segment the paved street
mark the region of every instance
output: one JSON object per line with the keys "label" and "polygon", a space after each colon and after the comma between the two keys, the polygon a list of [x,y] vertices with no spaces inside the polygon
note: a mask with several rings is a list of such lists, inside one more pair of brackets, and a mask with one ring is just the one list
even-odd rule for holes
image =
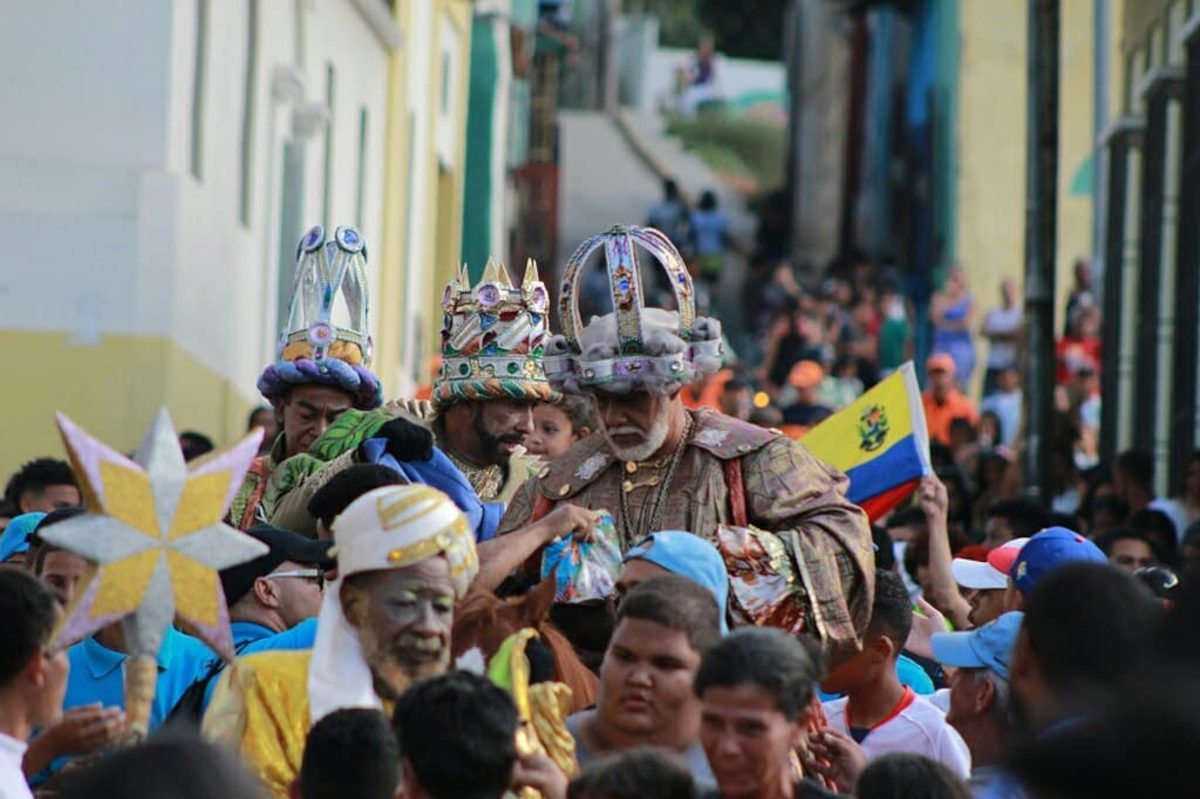
{"label": "paved street", "polygon": [[[579,242],[614,223],[641,224],[649,207],[661,197],[660,179],[626,141],[615,122],[603,112],[572,111],[560,111],[561,164],[560,227],[560,270]],[[710,188],[717,189],[722,208],[730,218],[731,234],[743,241],[752,241],[754,222],[735,193],[724,189],[703,163],[684,151],[677,141],[665,137],[658,119],[641,114],[630,118],[657,160],[674,176],[689,199]],[[728,255],[721,290],[714,299],[716,313],[722,320],[735,349],[740,343],[740,291],[745,272],[745,259],[731,251]]]}
{"label": "paved street", "polygon": [[611,118],[600,112],[564,111],[560,115],[561,154],[560,249],[563,262],[585,238],[613,224],[642,224],[647,208],[660,196],[659,181],[628,145]]}

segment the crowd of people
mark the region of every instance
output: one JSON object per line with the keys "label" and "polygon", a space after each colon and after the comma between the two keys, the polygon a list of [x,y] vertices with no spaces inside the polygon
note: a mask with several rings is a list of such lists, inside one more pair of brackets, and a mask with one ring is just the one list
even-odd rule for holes
{"label": "crowd of people", "polygon": [[[186,618],[167,626],[146,697],[137,692],[128,623],[102,613],[96,631],[62,648],[80,606],[94,606],[109,566],[66,544],[60,531],[108,508],[97,494],[105,469],[49,456],[30,461],[8,479],[0,512],[0,797],[256,797],[684,799],[1189,796],[1184,759],[1200,745],[1194,671],[1200,649],[1200,454],[1177,498],[1156,497],[1153,457],[1131,449],[1110,465],[1095,461],[1096,312],[1081,263],[1060,350],[1064,401],[1055,438],[1057,495],[1049,508],[1019,498],[1021,308],[1009,283],[978,329],[964,274],[953,271],[928,310],[934,333],[923,399],[933,466],[908,502],[873,519],[847,498],[847,479],[795,440],[912,358],[914,318],[895,274],[861,265],[807,293],[785,265],[754,286],[753,319],[765,344],[760,368],[731,362],[719,321],[698,311],[689,267],[668,236],[646,228],[614,228],[585,242],[566,266],[561,332],[547,331],[548,292],[532,264],[518,283],[496,263],[474,284],[462,273],[445,289],[442,363],[425,401],[385,401],[370,366],[365,299],[341,283],[367,268],[360,234],[314,228],[300,244],[298,292],[276,355],[257,385],[269,404],[252,412],[248,427],[267,433],[243,483],[230,489],[224,518],[262,553],[216,573],[234,658],[220,657]],[[635,250],[659,266],[681,302],[668,311],[634,291]],[[611,312],[584,321],[579,311],[590,276],[601,273]],[[181,433],[180,451],[196,465],[220,455],[205,435]],[[135,505],[158,501],[147,492],[122,494],[122,513],[146,526]],[[986,370],[974,381],[974,337],[988,340]],[[146,585],[107,586],[133,608]],[[178,574],[201,583],[212,575],[194,563]],[[344,291],[349,319],[330,312]],[[586,271],[597,253],[606,270]]]}

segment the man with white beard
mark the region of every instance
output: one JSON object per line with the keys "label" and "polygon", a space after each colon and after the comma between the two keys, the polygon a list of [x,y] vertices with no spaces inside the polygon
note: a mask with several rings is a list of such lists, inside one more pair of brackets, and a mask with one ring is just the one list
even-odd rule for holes
{"label": "man with white beard", "polygon": [[[480,545],[481,572],[474,586],[492,589],[539,551],[546,541],[526,526],[557,508],[572,505],[613,514],[623,553],[656,530],[687,530],[716,544],[719,526],[751,527],[771,538],[770,549],[790,561],[806,598],[806,627],[839,654],[854,654],[870,616],[874,579],[872,543],[867,517],[844,496],[848,482],[842,474],[813,456],[804,446],[781,435],[710,410],[688,411],[680,397],[681,388],[720,368],[723,351],[719,321],[696,317],[691,279],[677,250],[663,234],[651,228],[616,227],[583,243],[568,264],[560,291],[563,334],[550,340],[544,362],[547,377],[558,391],[591,394],[596,398],[601,435],[583,439],[522,487],[508,508],[495,540]],[[603,248],[615,312],[582,325],[577,304],[580,280],[590,255]],[[637,254],[639,247],[666,271],[677,300],[677,311],[644,307]]]}

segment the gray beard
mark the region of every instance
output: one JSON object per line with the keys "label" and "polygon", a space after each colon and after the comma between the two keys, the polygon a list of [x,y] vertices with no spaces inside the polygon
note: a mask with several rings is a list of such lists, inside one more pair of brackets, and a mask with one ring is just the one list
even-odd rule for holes
{"label": "gray beard", "polygon": [[643,434],[645,438],[643,443],[633,447],[621,447],[614,442],[609,431],[601,425],[601,432],[609,446],[617,457],[621,460],[639,462],[648,460],[663,447],[669,433],[669,420],[665,414],[656,419],[650,430]]}

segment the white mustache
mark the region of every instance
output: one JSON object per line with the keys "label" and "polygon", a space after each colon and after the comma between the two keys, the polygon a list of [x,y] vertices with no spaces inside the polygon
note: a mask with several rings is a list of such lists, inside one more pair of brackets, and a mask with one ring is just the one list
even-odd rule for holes
{"label": "white mustache", "polygon": [[631,435],[644,436],[644,432],[641,428],[625,425],[608,431],[610,435]]}

